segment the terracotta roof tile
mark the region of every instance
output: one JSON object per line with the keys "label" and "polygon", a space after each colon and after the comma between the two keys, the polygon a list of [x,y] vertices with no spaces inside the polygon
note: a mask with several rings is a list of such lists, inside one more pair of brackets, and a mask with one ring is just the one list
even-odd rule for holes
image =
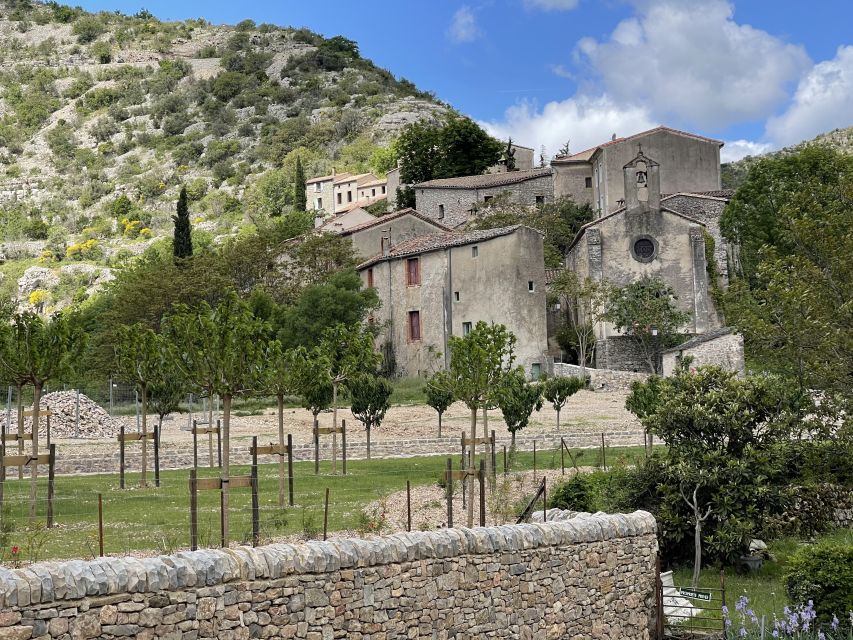
{"label": "terracotta roof tile", "polygon": [[448,227],[426,216],[412,208],[408,208],[378,217],[374,220],[365,222],[345,230],[342,235],[347,235],[358,231],[362,231],[379,225],[383,225],[398,219],[407,215],[413,216],[434,226],[440,231],[451,231]]}
{"label": "terracotta roof tile", "polygon": [[469,176],[464,176],[455,178],[437,179],[424,182],[414,185],[417,188],[471,189],[496,187],[518,183],[551,175],[551,167],[539,167],[528,170]]}
{"label": "terracotta roof tile", "polygon": [[570,162],[585,161],[590,159],[594,152],[601,148],[660,131],[664,131],[697,139],[718,144],[719,146],[723,146],[723,142],[718,140],[665,126],[659,126],[652,129],[625,137],[621,137],[600,144],[582,151],[573,154],[562,156],[558,156],[554,159],[559,162]]}

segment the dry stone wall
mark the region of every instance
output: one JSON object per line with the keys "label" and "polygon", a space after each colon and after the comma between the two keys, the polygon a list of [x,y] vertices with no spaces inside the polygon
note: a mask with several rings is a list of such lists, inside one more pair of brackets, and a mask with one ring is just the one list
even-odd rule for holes
{"label": "dry stone wall", "polygon": [[578,365],[554,363],[554,376],[578,376],[585,375],[590,378],[589,388],[594,391],[629,390],[632,382],[645,380],[649,374],[636,372],[605,369],[598,369],[587,367],[583,370]]}
{"label": "dry stone wall", "polygon": [[0,570],[0,638],[89,639],[96,638],[185,639],[301,638],[306,640],[404,638],[579,638],[648,639],[653,612],[656,543],[654,518],[646,512],[621,515],[577,514],[545,523],[397,534],[381,538],[189,552],[149,559],[117,558],[39,564],[25,569]]}

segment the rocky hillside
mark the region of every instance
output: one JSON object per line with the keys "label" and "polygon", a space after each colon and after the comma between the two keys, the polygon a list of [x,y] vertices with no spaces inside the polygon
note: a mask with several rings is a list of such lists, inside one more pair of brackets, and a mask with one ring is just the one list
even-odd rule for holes
{"label": "rocky hillside", "polygon": [[820,134],[812,140],[805,141],[762,156],[748,156],[736,162],[723,164],[722,169],[723,188],[737,188],[746,178],[750,167],[761,157],[783,155],[795,152],[809,145],[818,145],[831,147],[845,153],[853,153],[853,126]]}
{"label": "rocky hillside", "polygon": [[46,311],[86,297],[120,265],[172,231],[171,215],[180,185],[187,185],[198,244],[209,243],[238,232],[259,216],[288,209],[296,156],[301,157],[308,178],[332,169],[385,172],[394,162],[387,146],[404,124],[421,119],[436,119],[450,108],[360,56],[356,44],[342,37],[325,39],[309,31],[244,21],[236,26],[214,26],[202,20],[165,23],[144,11],[131,17],[110,13],[93,14],[56,4],[8,0],[0,4],[0,270],[0,294]]}

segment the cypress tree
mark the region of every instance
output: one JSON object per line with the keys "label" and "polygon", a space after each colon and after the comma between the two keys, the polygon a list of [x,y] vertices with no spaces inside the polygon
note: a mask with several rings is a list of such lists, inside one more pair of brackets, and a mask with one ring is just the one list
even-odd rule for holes
{"label": "cypress tree", "polygon": [[306,183],[305,176],[300,157],[297,155],[295,171],[294,198],[294,203],[296,211],[307,211]]}
{"label": "cypress tree", "polygon": [[174,225],[173,253],[175,258],[188,258],[192,256],[193,251],[191,233],[191,225],[188,208],[186,188],[182,186],[176,208],[176,214],[172,217]]}

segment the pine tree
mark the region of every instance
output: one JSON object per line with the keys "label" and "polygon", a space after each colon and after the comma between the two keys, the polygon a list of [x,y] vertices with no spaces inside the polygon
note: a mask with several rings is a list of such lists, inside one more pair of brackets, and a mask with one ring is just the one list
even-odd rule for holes
{"label": "pine tree", "polygon": [[515,155],[515,150],[513,147],[512,139],[509,138],[506,149],[504,153],[505,160],[505,164],[507,172],[511,172],[516,170]]}
{"label": "pine tree", "polygon": [[176,208],[176,215],[172,217],[174,225],[173,254],[175,258],[187,258],[191,257],[193,252],[191,232],[191,225],[188,208],[186,188],[182,186]]}
{"label": "pine tree", "polygon": [[307,211],[306,183],[305,176],[300,157],[297,155],[295,171],[294,198],[294,206],[297,211]]}

